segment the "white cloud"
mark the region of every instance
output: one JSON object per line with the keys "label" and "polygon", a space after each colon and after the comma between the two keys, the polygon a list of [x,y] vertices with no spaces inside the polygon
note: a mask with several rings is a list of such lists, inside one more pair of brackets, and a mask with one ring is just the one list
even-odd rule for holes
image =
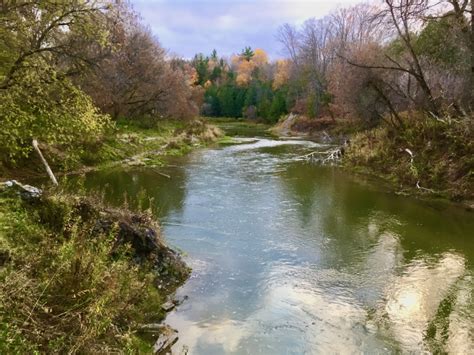
{"label": "white cloud", "polygon": [[264,49],[273,57],[277,57],[280,46],[274,37],[279,26],[285,23],[300,24],[310,17],[322,17],[338,6],[347,6],[361,1],[355,0],[325,1],[321,0],[279,0],[275,1],[265,0],[196,0],[132,0],[132,4],[141,15],[145,23],[149,25],[164,47],[182,56],[191,57],[197,52],[210,53],[214,48],[222,55],[229,55],[239,51],[245,46],[259,47]]}

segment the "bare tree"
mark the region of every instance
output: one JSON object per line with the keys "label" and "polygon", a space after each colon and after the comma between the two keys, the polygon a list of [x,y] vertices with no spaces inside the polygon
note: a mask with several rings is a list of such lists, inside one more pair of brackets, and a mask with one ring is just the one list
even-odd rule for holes
{"label": "bare tree", "polygon": [[295,27],[288,24],[285,24],[278,29],[277,38],[279,42],[283,45],[285,51],[289,56],[295,65],[298,65],[298,59],[300,44],[298,31]]}

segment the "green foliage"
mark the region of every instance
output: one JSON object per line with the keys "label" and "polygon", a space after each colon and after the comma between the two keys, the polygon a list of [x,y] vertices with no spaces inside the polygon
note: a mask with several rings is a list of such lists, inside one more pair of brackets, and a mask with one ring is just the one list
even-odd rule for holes
{"label": "green foliage", "polygon": [[241,117],[242,113],[242,109],[244,105],[246,89],[238,86],[232,82],[222,86],[218,89],[216,97],[219,103],[220,110],[220,114],[227,117]]}
{"label": "green foliage", "polygon": [[108,117],[100,114],[92,103],[91,99],[64,77],[59,77],[54,69],[50,67],[44,61],[34,60],[29,67],[21,70],[22,80],[6,89],[0,91],[0,116],[2,120],[2,129],[0,133],[0,150],[3,158],[15,162],[20,158],[28,156],[32,149],[31,143],[32,139],[36,139],[47,144],[61,145],[65,151],[70,151],[87,142],[92,142],[98,139],[109,122]]}
{"label": "green foliage", "polygon": [[257,116],[269,122],[275,122],[279,119],[281,115],[288,112],[286,96],[286,89],[273,90],[271,86],[271,82],[259,80],[252,80],[248,87],[241,86],[237,85],[233,75],[223,85],[213,84],[206,89],[205,96],[206,109],[204,112],[207,116],[218,117],[222,116],[238,118],[243,116],[243,112],[250,107],[255,107]]}
{"label": "green foliage", "polygon": [[287,111],[285,93],[283,90],[278,90],[273,97],[272,103],[270,109],[269,116],[272,120],[276,122],[280,117],[282,115],[287,113]]}
{"label": "green foliage", "polygon": [[240,55],[248,61],[255,55],[254,51],[250,48],[252,47],[245,47],[242,51]]}
{"label": "green foliage", "polygon": [[195,69],[197,73],[198,77],[197,84],[202,85],[209,79],[209,73],[208,68],[209,58],[204,56],[202,53],[198,53],[200,54],[196,54],[192,62],[193,66]]}
{"label": "green foliage", "polygon": [[469,55],[465,52],[459,42],[462,41],[462,36],[460,39],[458,35],[459,31],[455,30],[456,24],[451,17],[430,20],[416,39],[414,46],[417,54],[428,58],[439,64],[445,65],[451,68],[467,67]]}
{"label": "green foliage", "polygon": [[47,0],[28,2],[18,6],[13,2],[3,3],[0,15],[0,116],[2,127],[0,134],[0,160],[11,164],[28,156],[31,151],[31,140],[35,138],[44,143],[56,146],[67,153],[74,151],[84,143],[97,140],[101,135],[108,122],[108,117],[100,114],[93,104],[90,98],[86,95],[67,78],[72,72],[79,73],[84,70],[85,64],[89,62],[87,45],[100,47],[107,45],[107,32],[102,26],[103,7],[100,2],[60,2]]}

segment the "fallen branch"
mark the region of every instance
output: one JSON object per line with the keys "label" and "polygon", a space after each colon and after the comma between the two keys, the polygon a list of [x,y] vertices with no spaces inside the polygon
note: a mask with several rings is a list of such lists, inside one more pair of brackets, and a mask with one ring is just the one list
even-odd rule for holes
{"label": "fallen branch", "polygon": [[58,184],[57,180],[52,171],[50,167],[39,148],[38,143],[36,139],[33,139],[32,144],[34,148],[38,154],[42,162],[45,167],[47,173],[51,180],[52,180],[53,184],[57,186]]}
{"label": "fallen branch", "polygon": [[338,147],[338,148],[320,152],[321,151],[315,151],[305,155],[299,157],[299,158],[313,161],[318,162],[322,164],[334,163],[338,161],[342,156],[342,148]]}
{"label": "fallen branch", "polygon": [[418,189],[432,193],[435,193],[435,190],[427,188],[420,186],[420,181],[418,180],[416,184],[416,186]]}

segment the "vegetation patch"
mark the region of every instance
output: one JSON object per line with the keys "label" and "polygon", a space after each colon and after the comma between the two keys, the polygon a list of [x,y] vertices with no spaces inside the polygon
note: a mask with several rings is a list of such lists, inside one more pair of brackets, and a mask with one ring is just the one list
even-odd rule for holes
{"label": "vegetation patch", "polygon": [[55,192],[44,194],[38,198],[20,198],[18,193],[9,188],[0,190],[0,353],[96,353],[119,352],[125,349],[135,352],[151,345],[137,337],[137,330],[145,323],[160,321],[165,316],[161,306],[166,300],[166,296],[187,278],[189,270],[177,254],[163,244],[158,226],[147,213],[134,214],[126,211],[98,207],[101,203],[82,197],[75,197]]}
{"label": "vegetation patch", "polygon": [[448,120],[436,120],[430,117],[411,115],[411,119],[406,119],[404,127],[395,131],[392,127],[384,126],[360,132],[353,136],[346,150],[344,161],[346,166],[367,171],[388,179],[393,182],[402,190],[415,191],[437,195],[455,200],[473,200],[474,182],[474,144],[472,119]]}

